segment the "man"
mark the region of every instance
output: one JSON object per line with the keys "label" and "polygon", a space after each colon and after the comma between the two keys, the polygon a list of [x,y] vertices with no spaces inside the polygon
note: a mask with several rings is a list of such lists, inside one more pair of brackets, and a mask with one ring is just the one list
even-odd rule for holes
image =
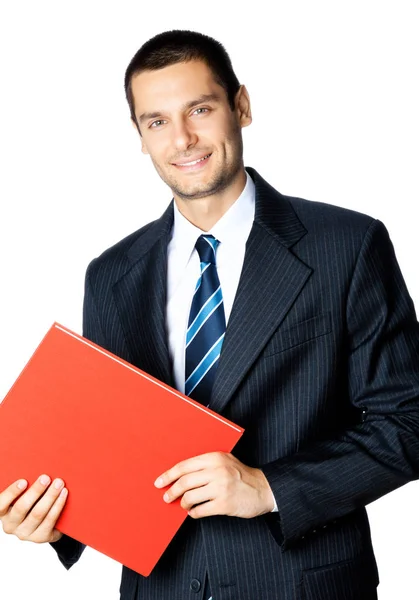
{"label": "man", "polygon": [[[384,225],[370,217],[333,206],[282,196],[253,169],[243,167],[241,129],[252,122],[247,88],[240,86],[224,48],[211,38],[193,32],[173,31],[153,37],[136,53],[126,72],[125,87],[133,123],[140,135],[142,147],[175,197],[161,218],[141,228],[94,260],[87,269],[83,335],[243,426],[246,430],[233,455],[216,452],[191,458],[156,477],[167,503],[179,498],[189,516],[148,579],[124,568],[121,586],[122,600],[238,599],[374,600],[378,579],[365,505],[419,476],[419,326]],[[0,494],[0,513],[5,531],[33,541],[51,542],[67,569],[79,559],[83,546],[53,529],[67,493],[61,480],[51,485],[47,475],[25,491],[27,484],[21,480]]]}

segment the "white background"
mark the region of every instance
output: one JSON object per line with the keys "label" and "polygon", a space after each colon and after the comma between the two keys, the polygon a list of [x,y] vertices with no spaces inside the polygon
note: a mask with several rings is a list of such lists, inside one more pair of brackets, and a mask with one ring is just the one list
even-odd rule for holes
{"label": "white background", "polygon": [[[171,196],[140,149],[139,140],[130,123],[123,87],[124,69],[143,41],[164,29],[189,28],[213,35],[227,46],[240,81],[247,85],[253,104],[254,125],[244,131],[246,164],[253,166],[281,192],[356,209],[383,220],[389,230],[410,292],[418,307],[419,300],[417,204],[419,199],[418,164],[419,119],[418,67],[419,47],[417,1],[258,1],[253,3],[218,1],[192,3],[76,0],[71,2],[10,0],[0,8],[0,196],[1,200],[0,245],[1,266],[0,345],[0,395],[2,399],[54,319],[80,333],[84,274],[88,262],[111,244],[162,213]],[[118,598],[120,565],[90,549],[68,574],[49,547],[23,543],[0,532],[0,599],[110,600]],[[381,580],[379,600],[418,599],[419,486],[414,482],[368,507]]]}

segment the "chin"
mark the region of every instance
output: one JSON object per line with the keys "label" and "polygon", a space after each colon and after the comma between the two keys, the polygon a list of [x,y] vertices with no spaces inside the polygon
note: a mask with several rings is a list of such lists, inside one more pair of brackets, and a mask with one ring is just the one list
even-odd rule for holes
{"label": "chin", "polygon": [[174,184],[172,188],[180,197],[184,197],[186,199],[191,199],[204,197],[210,195],[216,191],[211,183],[207,181],[196,181],[187,185],[182,185],[182,182],[173,182]]}
{"label": "chin", "polygon": [[178,188],[174,190],[179,197],[185,200],[190,200],[199,199],[210,195],[215,192],[210,188],[205,188],[199,187],[201,188],[180,189]]}

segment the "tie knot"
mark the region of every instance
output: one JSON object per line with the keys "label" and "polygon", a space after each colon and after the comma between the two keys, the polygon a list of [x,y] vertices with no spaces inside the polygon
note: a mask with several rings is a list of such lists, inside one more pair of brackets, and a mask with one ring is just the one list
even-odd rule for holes
{"label": "tie knot", "polygon": [[216,260],[215,255],[217,247],[220,242],[214,236],[210,235],[202,235],[198,238],[195,246],[200,257],[201,263],[209,263],[216,264]]}

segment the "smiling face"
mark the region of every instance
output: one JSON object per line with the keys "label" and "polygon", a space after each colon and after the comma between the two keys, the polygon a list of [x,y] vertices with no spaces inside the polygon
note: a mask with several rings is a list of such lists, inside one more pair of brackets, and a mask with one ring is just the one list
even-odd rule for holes
{"label": "smiling face", "polygon": [[145,71],[133,76],[131,86],[135,104],[135,112],[141,133],[142,149],[144,153],[149,154],[154,165],[161,178],[171,189],[176,198],[184,201],[228,194],[234,196],[233,201],[239,196],[244,186],[245,176],[242,154],[243,150],[241,128],[251,123],[250,104],[246,89],[242,85],[237,93],[234,112],[230,107],[225,89],[216,82],[210,69],[202,61],[190,61],[172,65],[159,70]]}

